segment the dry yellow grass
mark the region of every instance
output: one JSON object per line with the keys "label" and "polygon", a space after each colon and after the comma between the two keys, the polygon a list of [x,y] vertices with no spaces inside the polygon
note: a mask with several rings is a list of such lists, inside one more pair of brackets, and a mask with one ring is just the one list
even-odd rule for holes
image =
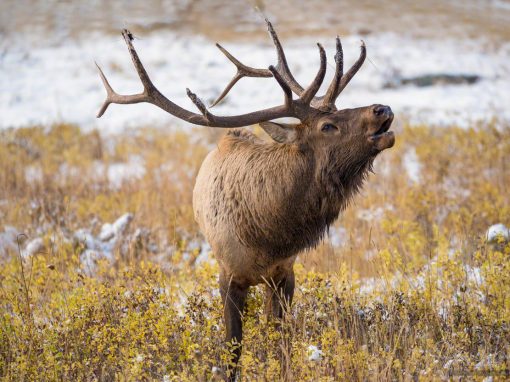
{"label": "dry yellow grass", "polygon": [[[1,131],[0,143],[0,234],[11,225],[31,239],[20,238],[22,253],[28,240],[41,236],[44,244],[38,253],[23,258],[15,248],[7,249],[0,262],[0,374],[4,380],[160,380],[217,380],[230,356],[222,344],[223,329],[214,262],[195,263],[201,240],[192,216],[191,195],[195,175],[211,144],[198,130],[193,134],[141,129],[105,138],[96,132],[84,133],[73,125]],[[498,381],[509,376],[510,245],[486,243],[485,229],[493,223],[510,223],[510,165],[510,127],[482,124],[471,129],[404,126],[398,133],[397,145],[376,160],[376,170],[362,192],[331,231],[342,240],[334,247],[328,240],[316,250],[302,255],[297,266],[298,287],[292,313],[279,332],[262,315],[262,291],[253,289],[245,319],[245,342],[241,365],[244,381],[277,381],[281,374],[279,357],[291,350],[291,374],[294,380],[432,380],[462,375],[479,381],[490,374]],[[74,233],[84,227],[97,237],[103,223],[113,221],[127,211],[135,217],[114,251],[114,260],[100,260],[92,276],[80,262],[86,246]],[[143,164],[144,171],[113,185],[110,171],[121,163]],[[412,181],[405,165],[413,157],[420,163],[419,178]],[[323,354],[311,360],[309,346],[317,346]]]}

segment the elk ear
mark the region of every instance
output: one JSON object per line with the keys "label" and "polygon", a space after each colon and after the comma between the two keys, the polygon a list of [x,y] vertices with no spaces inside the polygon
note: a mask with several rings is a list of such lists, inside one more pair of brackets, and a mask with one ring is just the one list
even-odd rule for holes
{"label": "elk ear", "polygon": [[277,142],[282,143],[293,143],[297,138],[297,132],[296,128],[299,124],[288,124],[269,122],[261,122],[259,124],[270,137]]}

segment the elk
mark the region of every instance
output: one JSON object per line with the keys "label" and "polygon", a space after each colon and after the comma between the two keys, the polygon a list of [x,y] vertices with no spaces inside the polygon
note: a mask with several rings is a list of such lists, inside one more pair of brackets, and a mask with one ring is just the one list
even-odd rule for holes
{"label": "elk", "polygon": [[[187,89],[187,93],[201,114],[186,110],[168,99],[153,85],[132,44],[132,35],[125,29],[122,34],[143,87],[143,92],[132,95],[121,95],[115,92],[98,66],[100,75],[107,92],[107,97],[98,114],[100,118],[110,104],[152,103],[176,117],[193,124],[221,128],[240,128],[258,123],[273,141],[268,142],[257,137],[245,129],[232,130],[223,137],[216,148],[207,155],[199,171],[193,194],[193,206],[196,220],[211,246],[220,267],[219,283],[224,309],[227,341],[242,344],[242,314],[249,287],[264,283],[267,289],[266,313],[280,319],[292,301],[295,283],[293,265],[299,252],[317,245],[354,195],[358,192],[371,169],[375,157],[382,151],[394,145],[394,134],[389,129],[394,117],[389,106],[377,105],[338,110],[335,105],[336,99],[363,64],[366,54],[366,46],[362,43],[360,57],[344,75],[343,66],[343,51],[340,39],[336,37],[335,71],[333,79],[323,96],[316,96],[326,74],[326,53],[319,43],[320,67],[311,84],[304,89],[291,73],[280,41],[270,22],[266,20],[277,54],[277,65],[262,69],[249,67],[239,61],[221,46],[216,45],[237,68],[237,73],[212,106],[220,102],[242,77],[273,77],[284,92],[283,105],[234,116],[215,116],[194,93]],[[281,117],[294,117],[301,123],[285,124],[270,121]],[[233,356],[236,365],[242,350],[237,346]],[[230,372],[230,379],[235,380],[235,367]]]}

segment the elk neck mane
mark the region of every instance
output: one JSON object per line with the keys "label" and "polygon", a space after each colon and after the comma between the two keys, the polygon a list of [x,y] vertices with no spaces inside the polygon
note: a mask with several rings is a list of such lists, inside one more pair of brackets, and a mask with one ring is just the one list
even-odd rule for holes
{"label": "elk neck mane", "polygon": [[325,235],[329,227],[347,205],[350,198],[358,192],[372,167],[373,157],[356,158],[353,150],[346,149],[339,152],[326,152],[313,156],[313,148],[266,142],[244,129],[236,129],[228,133],[219,143],[218,151],[222,158],[220,170],[214,181],[222,191],[217,193],[218,199],[215,203],[218,209],[224,208],[223,213],[219,212],[224,218],[231,217],[238,238],[244,245],[263,249],[279,257],[292,256],[302,250],[315,247]]}

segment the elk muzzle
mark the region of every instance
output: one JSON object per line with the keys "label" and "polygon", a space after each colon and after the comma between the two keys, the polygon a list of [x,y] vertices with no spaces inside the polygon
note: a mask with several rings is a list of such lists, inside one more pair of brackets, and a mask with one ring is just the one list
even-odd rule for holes
{"label": "elk muzzle", "polygon": [[374,105],[372,108],[372,114],[375,122],[368,132],[368,140],[378,152],[392,147],[395,142],[395,137],[393,132],[389,130],[393,121],[394,115],[390,107],[382,105]]}

